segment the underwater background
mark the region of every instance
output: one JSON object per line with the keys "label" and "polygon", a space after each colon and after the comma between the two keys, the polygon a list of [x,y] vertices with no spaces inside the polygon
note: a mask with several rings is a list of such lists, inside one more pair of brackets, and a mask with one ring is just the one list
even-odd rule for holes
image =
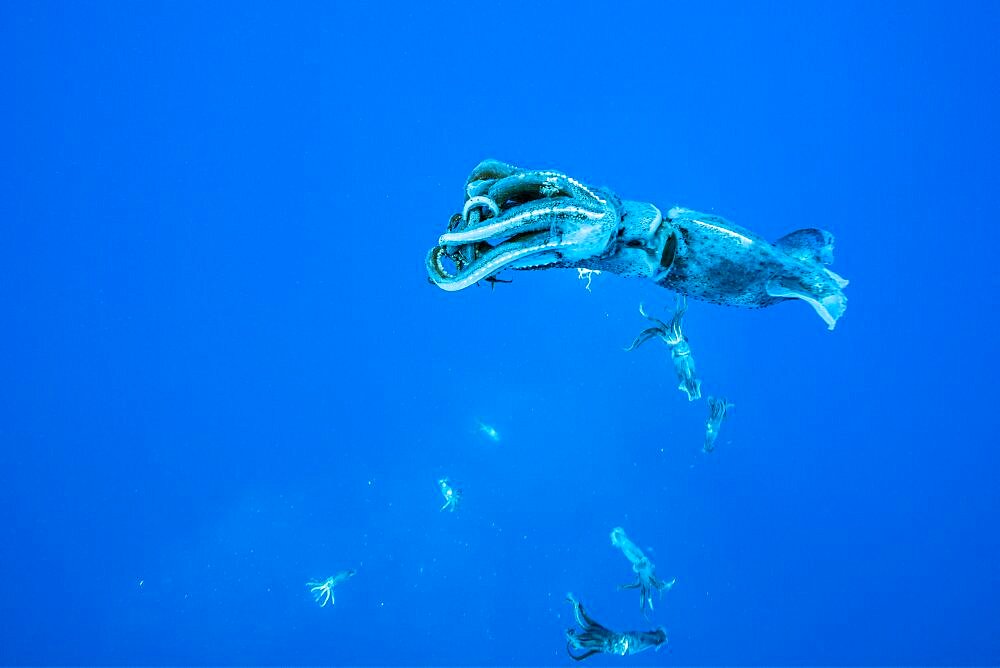
{"label": "underwater background", "polygon": [[[383,3],[9,2],[0,7],[0,319],[0,592],[0,664],[565,665],[571,591],[603,625],[620,630],[666,628],[669,645],[625,659],[597,656],[588,665],[997,664],[1000,660],[1000,511],[997,390],[998,10],[994,3]],[[588,291],[573,270],[504,273],[512,282],[447,293],[428,283],[424,258],[461,204],[468,171],[487,156],[535,169],[553,168],[631,199],[714,212],[771,240],[801,227],[827,228],[837,236],[835,271],[850,280],[848,311],[831,333],[804,302],[788,302],[755,312],[690,301],[685,325],[706,389],[735,403],[713,453],[701,452],[707,407],[679,393],[663,346],[622,351],[646,325],[637,304],[668,315],[674,295],[644,282],[601,274]],[[621,525],[674,585],[644,620],[628,563],[608,538]],[[350,569],[357,575],[337,586],[335,605],[319,606],[305,584]],[[462,488],[457,512],[441,512],[443,476]]]}

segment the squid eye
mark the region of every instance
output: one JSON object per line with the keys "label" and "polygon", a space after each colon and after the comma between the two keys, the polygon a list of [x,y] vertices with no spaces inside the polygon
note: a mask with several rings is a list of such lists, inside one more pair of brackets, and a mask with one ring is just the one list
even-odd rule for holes
{"label": "squid eye", "polygon": [[660,266],[664,269],[669,269],[674,261],[677,247],[677,237],[676,232],[670,234],[664,247],[664,249],[660,259]]}

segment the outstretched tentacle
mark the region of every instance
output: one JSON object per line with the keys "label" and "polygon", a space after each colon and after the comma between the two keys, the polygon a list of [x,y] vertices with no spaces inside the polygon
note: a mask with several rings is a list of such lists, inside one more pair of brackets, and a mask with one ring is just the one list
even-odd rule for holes
{"label": "outstretched tentacle", "polygon": [[658,318],[646,312],[644,308],[644,304],[640,303],[639,308],[640,314],[645,318],[655,323],[658,328],[665,331],[668,327],[666,323]]}
{"label": "outstretched tentacle", "polygon": [[635,349],[650,340],[656,337],[662,337],[663,333],[661,329],[657,327],[653,327],[642,331],[628,347],[624,349],[627,352]]}
{"label": "outstretched tentacle", "polygon": [[574,655],[571,650],[571,641],[567,641],[566,650],[568,655],[575,661],[581,661],[594,655],[601,653],[599,649],[592,649],[582,654]]}

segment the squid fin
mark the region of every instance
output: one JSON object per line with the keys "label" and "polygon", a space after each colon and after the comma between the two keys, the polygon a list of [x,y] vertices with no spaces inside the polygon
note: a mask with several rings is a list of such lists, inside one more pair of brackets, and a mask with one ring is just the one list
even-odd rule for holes
{"label": "squid fin", "polygon": [[834,236],[829,231],[812,228],[807,228],[794,231],[782,237],[775,242],[775,246],[787,254],[798,259],[815,261],[825,265],[832,264],[833,260]]}
{"label": "squid fin", "polygon": [[837,321],[846,310],[847,299],[840,291],[821,296],[810,295],[799,288],[787,285],[777,278],[771,278],[766,285],[766,291],[769,296],[776,297],[800,299],[808,303],[824,321],[830,330],[834,329]]}
{"label": "squid fin", "polygon": [[847,287],[849,284],[849,280],[845,279],[828,268],[824,267],[824,270],[838,285],[841,288]]}

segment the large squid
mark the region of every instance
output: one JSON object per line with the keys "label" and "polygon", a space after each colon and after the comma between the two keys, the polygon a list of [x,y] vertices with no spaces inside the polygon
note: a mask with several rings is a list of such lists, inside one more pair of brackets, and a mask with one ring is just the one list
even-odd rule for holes
{"label": "large squid", "polygon": [[[567,652],[574,661],[581,661],[597,654],[610,654],[620,656],[633,655],[652,648],[657,650],[669,640],[663,627],[650,631],[631,631],[619,632],[613,631],[597,622],[586,613],[583,606],[572,594],[567,594],[567,600],[573,605],[574,617],[581,630],[571,629],[566,630]],[[573,650],[578,650],[575,655]]]}
{"label": "large squid", "polygon": [[724,305],[759,308],[795,298],[807,302],[832,330],[845,311],[847,300],[842,290],[848,282],[827,267],[833,262],[833,234],[819,229],[799,229],[772,243],[718,216],[679,207],[670,208],[665,214],[651,203],[621,199],[610,190],[589,186],[563,173],[545,170],[527,170],[494,160],[484,160],[467,179],[463,212],[452,217],[447,229],[427,255],[426,266],[431,281],[446,290],[457,291],[492,277],[504,269],[578,268],[644,278],[688,297]]}

